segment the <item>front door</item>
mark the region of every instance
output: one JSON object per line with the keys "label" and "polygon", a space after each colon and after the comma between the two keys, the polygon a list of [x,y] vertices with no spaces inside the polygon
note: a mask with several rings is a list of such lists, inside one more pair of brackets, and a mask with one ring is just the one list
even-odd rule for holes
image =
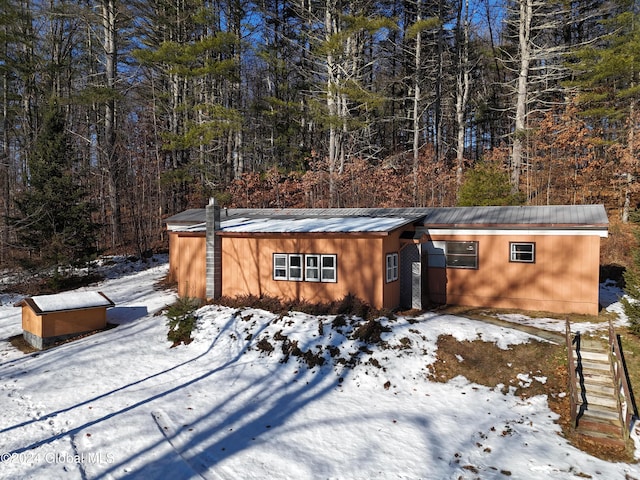
{"label": "front door", "polygon": [[402,249],[400,257],[400,304],[402,308],[422,309],[423,287],[421,253],[421,249],[419,244],[411,244]]}

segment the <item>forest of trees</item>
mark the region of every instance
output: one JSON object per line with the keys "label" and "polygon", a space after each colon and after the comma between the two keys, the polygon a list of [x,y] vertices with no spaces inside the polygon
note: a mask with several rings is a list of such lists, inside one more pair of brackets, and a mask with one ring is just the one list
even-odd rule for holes
{"label": "forest of trees", "polygon": [[[164,245],[163,218],[189,207],[202,207],[211,195],[229,207],[350,207],[522,203],[531,205],[602,203],[624,222],[637,208],[640,78],[640,2],[633,0],[219,0],[0,0],[0,82],[2,109],[0,115],[0,266],[16,261],[32,264],[84,261],[92,252],[141,253]],[[498,184],[501,198],[481,199],[482,183]]]}

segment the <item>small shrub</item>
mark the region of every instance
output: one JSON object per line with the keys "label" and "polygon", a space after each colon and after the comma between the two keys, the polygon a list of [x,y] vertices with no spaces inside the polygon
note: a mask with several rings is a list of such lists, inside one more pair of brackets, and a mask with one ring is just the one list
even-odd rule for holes
{"label": "small shrub", "polygon": [[341,300],[336,309],[337,314],[343,314],[347,315],[349,314],[357,316],[361,318],[366,318],[370,311],[370,307],[356,296],[352,294],[348,294]]}
{"label": "small shrub", "polygon": [[383,342],[381,337],[382,333],[392,331],[389,327],[382,326],[380,322],[372,319],[362,324],[352,333],[352,338],[359,340],[367,344],[379,344]]}
{"label": "small shrub", "polygon": [[261,351],[267,353],[271,353],[274,349],[273,345],[266,339],[262,338],[256,345],[257,349]]}
{"label": "small shrub", "polygon": [[385,310],[377,310],[353,294],[348,294],[341,299],[325,303],[315,303],[302,300],[297,301],[295,300],[287,301],[266,295],[258,296],[249,294],[233,297],[223,297],[217,300],[216,303],[222,305],[234,308],[245,308],[249,307],[266,310],[283,316],[287,315],[290,311],[297,311],[317,316],[333,314],[347,316],[351,315],[365,319],[370,319],[382,316],[387,316],[390,320],[394,317],[393,312]]}
{"label": "small shrub", "polygon": [[347,325],[346,319],[344,315],[337,315],[332,322],[332,327],[335,329],[339,328],[344,327]]}
{"label": "small shrub", "polygon": [[191,334],[195,326],[197,318],[194,312],[199,308],[200,304],[199,300],[186,297],[182,297],[167,309],[167,313],[169,330],[167,334],[168,340],[172,342],[174,347],[182,343],[188,344],[192,341]]}

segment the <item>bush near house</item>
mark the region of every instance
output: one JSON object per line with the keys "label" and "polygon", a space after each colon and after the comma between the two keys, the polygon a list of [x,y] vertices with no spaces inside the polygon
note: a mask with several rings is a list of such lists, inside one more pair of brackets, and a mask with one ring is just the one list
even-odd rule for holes
{"label": "bush near house", "polygon": [[168,321],[169,330],[166,338],[174,344],[171,346],[176,346],[182,343],[186,345],[192,341],[191,334],[195,326],[197,318],[195,312],[200,306],[200,300],[186,297],[182,297],[169,307],[166,314]]}

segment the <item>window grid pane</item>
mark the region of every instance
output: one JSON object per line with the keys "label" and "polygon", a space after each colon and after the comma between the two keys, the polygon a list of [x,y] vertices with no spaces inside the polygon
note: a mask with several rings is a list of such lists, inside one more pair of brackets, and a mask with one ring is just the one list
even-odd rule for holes
{"label": "window grid pane", "polygon": [[317,282],[320,281],[320,259],[319,255],[305,255],[305,280]]}
{"label": "window grid pane", "polygon": [[453,268],[461,268],[478,269],[478,241],[446,241],[446,266]]}
{"label": "window grid pane", "polygon": [[398,253],[393,253],[391,254],[387,254],[386,259],[386,279],[387,283],[394,281],[398,279]]}
{"label": "window grid pane", "polygon": [[321,274],[321,281],[326,282],[337,282],[336,269],[336,255],[322,255],[321,258],[322,269]]}
{"label": "window grid pane", "polygon": [[535,259],[535,243],[510,243],[510,261],[515,262],[534,263]]}
{"label": "window grid pane", "polygon": [[274,280],[304,281],[315,282],[337,282],[337,255],[333,254],[326,255],[314,254],[295,254],[273,253],[273,276]]}
{"label": "window grid pane", "polygon": [[289,280],[296,281],[303,281],[302,255],[296,254],[290,254],[289,257]]}
{"label": "window grid pane", "polygon": [[274,262],[274,279],[279,280],[287,280],[287,256],[284,254],[274,254],[273,260]]}

